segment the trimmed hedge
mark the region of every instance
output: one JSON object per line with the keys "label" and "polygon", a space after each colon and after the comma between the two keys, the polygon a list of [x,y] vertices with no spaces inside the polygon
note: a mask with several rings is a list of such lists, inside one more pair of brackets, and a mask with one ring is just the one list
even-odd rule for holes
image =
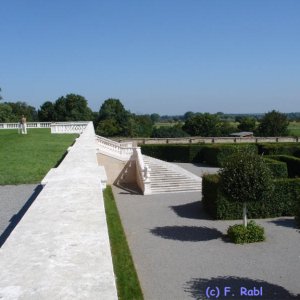
{"label": "trimmed hedge", "polygon": [[203,153],[202,158],[203,156],[203,161],[210,165],[218,167],[222,167],[225,159],[234,152],[236,148],[240,148],[241,149],[245,148],[249,148],[255,152],[253,153],[257,153],[257,149],[255,144],[215,144],[211,145],[207,145],[203,147]]}
{"label": "trimmed hedge", "polygon": [[287,163],[276,160],[269,158],[265,157],[264,160],[264,161],[271,171],[272,174],[274,178],[287,178],[288,176],[288,174]]}
{"label": "trimmed hedge", "polygon": [[147,155],[170,162],[183,162],[190,163],[205,162],[210,165],[218,167],[222,166],[224,160],[228,155],[232,154],[234,150],[238,147],[240,148],[249,147],[257,154],[257,148],[255,144],[209,144],[211,145],[203,144],[160,144],[156,145],[152,144],[147,145],[141,145],[141,149],[143,154]]}
{"label": "trimmed hedge", "polygon": [[203,162],[202,153],[202,144],[196,144],[192,145],[188,144],[160,144],[156,145],[152,144],[146,145],[141,145],[141,149],[143,154],[156,158],[170,162]]}
{"label": "trimmed hedge", "polygon": [[[265,201],[247,203],[247,216],[250,218],[264,218],[284,216],[295,216],[296,204],[300,199],[300,179],[290,179],[284,178],[275,180],[274,181],[275,188],[272,197],[268,197]],[[233,201],[224,196],[220,190],[220,176],[215,174],[213,175],[204,175],[202,182],[202,192],[203,196],[202,201],[204,209],[215,219],[231,220],[234,219],[242,219],[243,204],[238,202]]]}
{"label": "trimmed hedge", "polygon": [[275,160],[286,163],[287,165],[288,173],[288,177],[293,178],[295,178],[300,177],[300,159],[296,157],[292,156],[284,155],[270,155],[268,157],[274,160]]}
{"label": "trimmed hedge", "polygon": [[261,144],[257,144],[259,154],[270,155],[286,155],[295,156],[299,158],[300,158],[300,145],[298,142],[297,144],[293,143],[263,143]]}

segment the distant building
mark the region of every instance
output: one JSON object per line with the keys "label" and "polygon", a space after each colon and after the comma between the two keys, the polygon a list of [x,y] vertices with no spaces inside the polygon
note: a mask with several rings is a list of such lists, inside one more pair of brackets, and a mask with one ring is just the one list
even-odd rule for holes
{"label": "distant building", "polygon": [[230,134],[230,136],[235,137],[253,137],[253,132],[247,132],[243,131],[245,132],[238,132]]}

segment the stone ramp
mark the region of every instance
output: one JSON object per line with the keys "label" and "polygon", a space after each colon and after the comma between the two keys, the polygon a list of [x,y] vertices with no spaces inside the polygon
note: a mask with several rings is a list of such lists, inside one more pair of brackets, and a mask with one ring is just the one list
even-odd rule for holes
{"label": "stone ramp", "polygon": [[84,132],[70,149],[68,154],[55,172],[51,171],[44,181],[45,187],[0,250],[0,299],[44,300],[63,299],[117,299],[117,295],[108,235],[101,185],[101,169],[97,166],[94,132],[91,122]]}

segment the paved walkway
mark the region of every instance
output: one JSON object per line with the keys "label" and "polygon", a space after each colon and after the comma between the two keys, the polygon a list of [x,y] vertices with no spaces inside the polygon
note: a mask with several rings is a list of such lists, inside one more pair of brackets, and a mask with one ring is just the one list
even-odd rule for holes
{"label": "paved walkway", "polygon": [[33,202],[41,190],[42,188],[40,185],[29,184],[25,185],[12,185],[0,186],[0,247],[1,247],[22,218]]}
{"label": "paved walkway", "polygon": [[[241,287],[263,288],[263,296],[256,299],[300,299],[300,231],[296,229],[293,218],[284,218],[257,220],[257,222],[265,227],[267,242],[243,245],[235,245],[227,241],[224,236],[229,225],[237,223],[239,221],[213,221],[202,209],[200,203],[201,193],[179,193],[144,196],[130,194],[113,186],[114,192],[121,217],[146,300],[171,299],[205,299],[205,292],[208,287],[219,287],[221,295],[220,299],[254,299],[250,297],[239,297]],[[224,293],[225,286],[232,288],[225,298]],[[190,170],[196,166],[188,166]]]}

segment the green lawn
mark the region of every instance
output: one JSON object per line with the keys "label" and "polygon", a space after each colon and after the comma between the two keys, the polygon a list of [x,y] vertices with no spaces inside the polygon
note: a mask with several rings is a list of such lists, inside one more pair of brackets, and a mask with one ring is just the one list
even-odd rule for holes
{"label": "green lawn", "polygon": [[51,168],[55,167],[59,163],[67,149],[78,135],[74,134],[51,134],[49,129],[29,129],[27,135],[18,134],[18,130],[0,130],[0,185],[11,184],[39,183]]}
{"label": "green lawn", "polygon": [[122,225],[118,211],[112,191],[111,187],[109,185],[104,192],[104,198],[106,215],[108,227],[110,243],[111,247],[114,270],[116,277],[116,281],[118,293],[118,300],[142,300],[143,296],[137,275]]}

